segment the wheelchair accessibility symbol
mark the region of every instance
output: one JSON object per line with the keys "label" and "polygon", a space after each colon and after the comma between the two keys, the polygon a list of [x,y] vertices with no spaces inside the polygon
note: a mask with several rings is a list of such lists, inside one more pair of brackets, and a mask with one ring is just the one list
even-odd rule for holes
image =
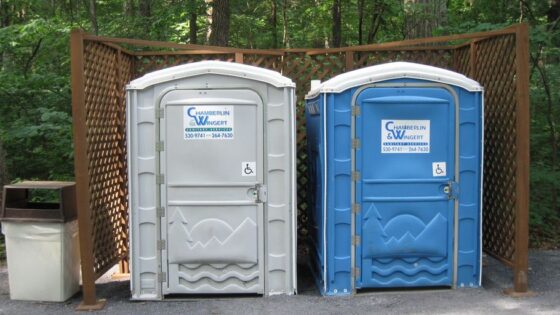
{"label": "wheelchair accessibility symbol", "polygon": [[432,165],[432,172],[434,177],[437,177],[446,176],[446,162],[433,162]]}
{"label": "wheelchair accessibility symbol", "polygon": [[256,176],[256,162],[242,162],[242,168],[241,175],[244,176]]}

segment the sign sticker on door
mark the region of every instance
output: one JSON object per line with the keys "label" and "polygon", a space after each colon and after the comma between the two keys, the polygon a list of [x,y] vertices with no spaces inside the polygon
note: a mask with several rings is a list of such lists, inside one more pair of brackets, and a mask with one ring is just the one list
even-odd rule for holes
{"label": "sign sticker on door", "polygon": [[430,120],[401,120],[383,119],[381,122],[381,153],[430,153]]}
{"label": "sign sticker on door", "polygon": [[434,177],[439,177],[446,176],[446,162],[433,162],[432,165],[432,172]]}
{"label": "sign sticker on door", "polygon": [[242,162],[241,171],[241,175],[244,176],[256,176],[256,162],[252,161],[250,162]]}
{"label": "sign sticker on door", "polygon": [[229,140],[234,139],[234,106],[183,106],[183,120],[184,140]]}

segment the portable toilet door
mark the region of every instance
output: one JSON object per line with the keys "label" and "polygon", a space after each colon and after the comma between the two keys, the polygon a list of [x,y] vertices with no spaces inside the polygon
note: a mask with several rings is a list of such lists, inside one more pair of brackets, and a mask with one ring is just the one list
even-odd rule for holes
{"label": "portable toilet door", "polygon": [[[323,293],[328,294],[345,294],[357,289],[374,288],[443,286],[451,287],[460,286],[480,286],[481,224],[482,108],[482,89],[479,84],[457,73],[433,67],[403,62],[396,62],[349,72],[327,81],[308,94],[308,117],[313,121],[310,128],[326,128],[324,144],[319,146],[325,158],[324,216],[316,216],[325,230],[323,255],[325,259],[317,265],[323,268]],[[316,122],[321,115],[325,122]],[[324,109],[317,105],[323,101]],[[321,158],[315,153],[314,159]]]}
{"label": "portable toilet door", "polygon": [[291,294],[295,293],[295,160],[294,85],[291,80],[272,71],[250,66],[224,62],[206,61],[174,67],[151,73],[131,82],[128,86],[129,195],[131,214],[131,286],[133,299],[159,299],[168,294],[214,294],[218,293]]}

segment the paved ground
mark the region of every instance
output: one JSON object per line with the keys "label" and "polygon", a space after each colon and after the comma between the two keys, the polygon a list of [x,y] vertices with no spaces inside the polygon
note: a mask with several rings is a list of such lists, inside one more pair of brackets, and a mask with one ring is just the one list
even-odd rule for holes
{"label": "paved ground", "polygon": [[[483,289],[436,290],[362,293],[352,297],[336,298],[319,296],[304,268],[300,267],[299,295],[290,297],[278,296],[268,298],[254,297],[210,299],[192,299],[179,301],[149,302],[129,302],[129,281],[108,281],[109,275],[101,279],[98,286],[99,296],[108,300],[107,307],[100,313],[115,314],[302,314],[448,314],[556,314],[560,314],[560,251],[530,251],[530,290],[536,294],[532,297],[516,298],[505,296],[502,292],[503,288],[511,286],[511,272],[494,259],[486,258],[483,274]],[[10,301],[7,280],[7,270],[0,267],[0,314],[60,314],[73,313],[80,300],[80,295],[76,296],[66,303],[51,303]]]}

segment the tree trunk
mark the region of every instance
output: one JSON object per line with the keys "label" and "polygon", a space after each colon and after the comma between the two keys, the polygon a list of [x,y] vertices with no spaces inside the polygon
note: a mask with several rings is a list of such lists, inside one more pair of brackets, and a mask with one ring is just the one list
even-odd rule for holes
{"label": "tree trunk", "polygon": [[[11,19],[10,8],[6,0],[0,0],[0,24],[1,28],[3,28],[8,27],[11,23]],[[0,70],[6,70],[8,67],[9,62],[9,58],[7,53],[8,52],[4,51],[0,54]]]}
{"label": "tree trunk", "polygon": [[551,2],[551,6],[547,12],[547,19],[549,23],[553,23],[560,18],[560,0],[554,0],[552,1]]}
{"label": "tree trunk", "polygon": [[126,17],[130,17],[129,18],[134,16],[134,4],[133,0],[124,0],[123,3],[123,12]]}
{"label": "tree trunk", "polygon": [[99,32],[98,27],[96,9],[96,0],[84,0],[84,4],[88,9],[88,14],[93,32],[94,32],[97,36]]}
{"label": "tree trunk", "polygon": [[52,17],[55,17],[57,14],[57,4],[55,0],[51,0],[51,3],[50,4],[52,12],[51,13]]}
{"label": "tree trunk", "polygon": [[151,17],[151,0],[140,0],[139,3],[139,12],[142,17]]}
{"label": "tree trunk", "polygon": [[358,0],[358,44],[361,45],[362,45],[363,41],[363,27],[364,7],[364,0]]}
{"label": "tree trunk", "polygon": [[209,43],[212,29],[211,27],[212,23],[212,4],[213,0],[205,0],[206,7],[207,25],[206,38],[206,42]]}
{"label": "tree trunk", "polygon": [[9,26],[11,21],[11,17],[9,3],[8,5],[7,0],[0,0],[0,26],[3,28]]}
{"label": "tree trunk", "polygon": [[332,13],[333,26],[332,29],[332,46],[336,48],[341,46],[341,1],[339,0],[333,0]]}
{"label": "tree trunk", "polygon": [[277,23],[277,7],[276,0],[271,0],[271,14],[270,21],[272,28],[272,48],[278,48],[278,44]]}
{"label": "tree trunk", "polygon": [[144,27],[144,34],[148,36],[150,29],[151,9],[151,0],[140,0],[139,3],[139,13],[142,18],[143,25]]}
{"label": "tree trunk", "polygon": [[72,28],[74,26],[75,18],[75,11],[78,11],[74,9],[74,1],[70,0],[67,5],[67,7],[65,4],[65,8],[67,13],[70,17],[70,24]]}
{"label": "tree trunk", "polygon": [[283,47],[288,48],[290,48],[289,36],[288,29],[288,24],[287,5],[288,7],[287,1],[289,0],[283,0],[282,4],[282,8],[283,12],[282,11],[283,19]]}
{"label": "tree trunk", "polygon": [[404,0],[405,26],[405,36],[407,39],[431,37],[433,35],[433,31],[439,27],[445,25],[447,22],[447,0]]}
{"label": "tree trunk", "polygon": [[367,39],[367,43],[372,43],[375,41],[375,37],[383,20],[382,17],[386,8],[385,7],[384,3],[381,1],[374,1],[373,4],[372,14],[370,22],[370,27],[368,33]]}
{"label": "tree trunk", "polygon": [[218,46],[228,46],[229,34],[230,11],[229,4],[229,0],[213,0],[211,6],[212,4],[212,18],[210,38],[209,40],[211,45]]}
{"label": "tree trunk", "polygon": [[191,0],[190,2],[191,6],[190,10],[191,10],[190,14],[189,23],[189,43],[192,44],[197,44],[197,34],[198,30],[197,25],[197,5],[196,0]]}

